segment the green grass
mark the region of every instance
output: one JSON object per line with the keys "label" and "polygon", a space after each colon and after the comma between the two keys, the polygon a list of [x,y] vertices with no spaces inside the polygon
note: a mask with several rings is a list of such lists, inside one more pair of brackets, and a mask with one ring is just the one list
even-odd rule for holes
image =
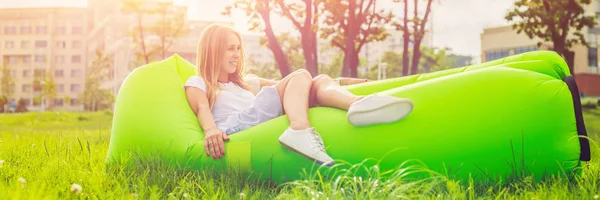
{"label": "green grass", "polygon": [[[0,160],[4,161],[0,169],[0,199],[243,199],[396,199],[400,198],[415,199],[588,199],[599,199],[600,191],[600,147],[596,143],[600,137],[600,109],[585,109],[584,116],[587,128],[592,139],[592,160],[581,178],[570,180],[563,178],[549,178],[536,183],[529,177],[519,177],[511,182],[490,184],[460,183],[448,179],[442,176],[436,176],[422,180],[404,180],[404,176],[413,171],[410,167],[400,168],[388,179],[380,179],[375,172],[371,177],[357,178],[351,175],[337,177],[331,181],[309,181],[309,179],[282,184],[249,180],[238,174],[221,174],[208,171],[200,172],[173,168],[154,161],[137,161],[132,165],[106,166],[104,162],[110,136],[111,112],[83,113],[52,112],[0,115]],[[82,186],[82,193],[73,193],[69,190],[74,183]],[[22,177],[26,182],[19,182]]]}

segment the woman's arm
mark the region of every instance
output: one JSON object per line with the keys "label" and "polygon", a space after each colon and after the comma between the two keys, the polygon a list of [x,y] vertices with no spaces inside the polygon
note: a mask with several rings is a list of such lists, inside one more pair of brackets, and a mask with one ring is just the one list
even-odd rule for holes
{"label": "woman's arm", "polygon": [[209,105],[206,93],[200,89],[192,87],[186,87],[186,96],[191,107],[193,111],[196,115],[201,126],[204,131],[205,137],[205,148],[207,156],[211,156],[214,158],[220,158],[224,153],[224,146],[223,141],[230,140],[225,133],[218,129],[214,121]]}
{"label": "woman's arm", "polygon": [[335,79],[334,79],[338,84],[343,85],[350,85],[362,83],[371,81],[367,79],[352,78],[346,77],[339,77]]}

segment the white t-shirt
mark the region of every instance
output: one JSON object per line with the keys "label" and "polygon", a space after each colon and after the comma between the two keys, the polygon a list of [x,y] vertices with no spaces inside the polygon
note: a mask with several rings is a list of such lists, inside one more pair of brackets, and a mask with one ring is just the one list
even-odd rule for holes
{"label": "white t-shirt", "polygon": [[[238,86],[234,82],[222,83],[218,83],[221,89],[217,91],[217,96],[214,103],[213,108],[211,111],[215,122],[217,124],[224,120],[231,114],[242,111],[251,106],[251,105],[255,99],[255,95],[260,89],[260,84],[259,79],[255,78],[247,77],[244,81],[251,87],[251,91],[246,90]],[[188,86],[195,87],[200,89],[206,92],[206,85],[202,77],[196,76],[191,76],[184,85],[184,89]]]}

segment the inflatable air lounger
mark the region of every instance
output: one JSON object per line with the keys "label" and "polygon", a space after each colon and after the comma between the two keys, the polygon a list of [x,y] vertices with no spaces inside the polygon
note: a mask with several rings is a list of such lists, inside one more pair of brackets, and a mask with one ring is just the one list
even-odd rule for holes
{"label": "inflatable air lounger", "polygon": [[[310,108],[309,113],[310,122],[320,133],[329,154],[337,162],[350,166],[363,162],[364,167],[377,166],[381,172],[393,170],[405,162],[414,161],[434,172],[458,179],[471,178],[482,181],[511,176],[525,172],[537,179],[550,175],[562,175],[571,176],[581,174],[582,161],[590,161],[590,151],[580,107],[579,92],[565,62],[558,54],[548,51],[534,51],[480,64],[430,73],[408,76],[346,86],[354,94],[364,95],[378,92],[382,94],[411,98],[416,106],[410,115],[398,122],[362,127],[354,127],[347,122],[346,111],[324,107]],[[289,125],[287,116],[281,116],[230,136],[230,141],[225,143],[225,156],[220,159],[214,160],[206,155],[203,145],[204,134],[186,99],[182,86],[189,76],[196,75],[195,66],[176,54],[169,58],[137,68],[125,79],[117,95],[107,162],[128,161],[154,156],[163,162],[196,170],[211,169],[251,172],[252,176],[279,182],[305,178],[302,172],[337,169],[317,166],[313,162],[281,145],[277,139]]]}

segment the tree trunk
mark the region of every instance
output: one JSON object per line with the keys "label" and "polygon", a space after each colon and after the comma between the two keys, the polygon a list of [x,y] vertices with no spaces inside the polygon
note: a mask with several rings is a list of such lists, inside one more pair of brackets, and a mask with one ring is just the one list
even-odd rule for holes
{"label": "tree trunk", "polygon": [[574,51],[566,50],[565,50],[563,55],[564,55],[566,61],[569,69],[572,76],[575,77],[574,66],[574,59],[575,53]]}
{"label": "tree trunk", "polygon": [[[305,30],[300,30],[302,33],[302,39],[303,53],[305,58],[306,68],[310,73],[313,77],[318,75],[318,62],[317,41],[317,35],[316,31],[314,31],[312,23],[314,17],[316,16],[312,15],[318,11],[312,0],[307,0],[309,1],[304,1],[306,7],[305,9],[306,15],[303,27],[297,27]],[[312,7],[315,6],[315,8]]]}
{"label": "tree trunk", "polygon": [[414,44],[413,51],[411,67],[411,75],[417,74],[418,72],[418,66],[420,62],[419,62],[421,55],[420,46],[421,40],[416,40]]}
{"label": "tree trunk", "polygon": [[264,9],[259,9],[258,11],[262,18],[265,23],[265,32],[268,42],[268,46],[272,51],[278,64],[278,67],[281,74],[282,78],[286,76],[290,73],[290,68],[289,63],[280,45],[277,40],[270,23],[270,18],[269,11],[270,10],[262,8]]}
{"label": "tree trunk", "polygon": [[317,76],[318,74],[318,63],[317,59],[316,42],[316,33],[311,30],[305,30],[307,32],[304,32],[302,39],[302,43],[303,53],[305,60],[307,72],[308,70],[312,76]]}
{"label": "tree trunk", "polygon": [[408,24],[408,0],[404,0],[404,9],[403,30],[403,44],[402,65],[402,75],[404,76],[408,75],[409,63],[409,56],[408,54],[410,38]]}
{"label": "tree trunk", "polygon": [[145,45],[143,30],[142,21],[142,14],[140,13],[138,13],[138,30],[140,35],[140,39],[141,45],[143,51],[145,62],[145,64],[148,64],[149,62],[149,58]]}

